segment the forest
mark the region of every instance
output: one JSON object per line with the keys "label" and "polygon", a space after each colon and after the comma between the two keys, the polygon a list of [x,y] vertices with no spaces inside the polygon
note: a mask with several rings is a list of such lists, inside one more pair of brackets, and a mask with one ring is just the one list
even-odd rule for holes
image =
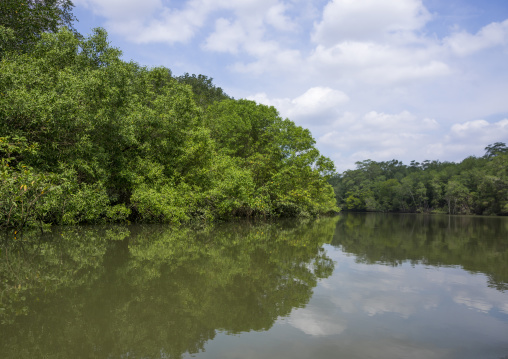
{"label": "forest", "polygon": [[105,29],[95,28],[90,36],[82,36],[73,29],[72,1],[67,0],[5,0],[0,5],[0,227],[19,230],[25,227],[47,228],[51,224],[105,223],[127,221],[178,224],[194,220],[207,221],[237,217],[263,217],[313,216],[338,210],[332,186],[326,181],[334,174],[333,162],[319,153],[310,131],[280,117],[276,109],[247,100],[230,98],[206,76],[185,74],[177,77],[166,67],[150,68],[122,60],[120,50],[110,45]]}
{"label": "forest", "polygon": [[397,160],[379,162],[367,160],[356,163],[357,168],[333,176],[329,181],[334,188],[338,205],[346,211],[398,212],[497,215],[508,215],[508,148],[505,143],[497,142],[486,147],[484,156],[480,157],[471,156],[458,163],[425,160],[421,163],[413,161],[408,166]]}

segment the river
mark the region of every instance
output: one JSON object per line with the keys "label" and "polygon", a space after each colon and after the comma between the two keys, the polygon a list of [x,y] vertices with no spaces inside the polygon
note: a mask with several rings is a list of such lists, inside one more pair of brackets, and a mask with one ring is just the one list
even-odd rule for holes
{"label": "river", "polygon": [[54,227],[50,233],[5,234],[0,244],[0,358],[259,358],[479,358],[508,359],[508,218],[434,215],[358,214],[345,213],[335,217],[312,220],[280,220],[272,222],[245,221],[179,229],[161,225]]}

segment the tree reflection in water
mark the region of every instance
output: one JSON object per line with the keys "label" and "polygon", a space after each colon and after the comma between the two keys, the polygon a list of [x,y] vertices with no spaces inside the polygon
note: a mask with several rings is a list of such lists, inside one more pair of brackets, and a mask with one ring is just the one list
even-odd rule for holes
{"label": "tree reflection in water", "polygon": [[459,266],[473,273],[481,272],[488,276],[490,286],[502,291],[508,290],[508,219],[504,217],[489,217],[467,216],[396,214],[371,213],[363,214],[346,213],[341,215],[337,225],[332,245],[339,247],[344,251],[355,255],[358,262],[369,264],[377,263],[396,266],[408,261],[412,263],[436,266]]}
{"label": "tree reflection in water", "polygon": [[338,217],[305,222],[283,221],[272,223],[235,223],[200,229],[174,229],[164,226],[90,227],[55,228],[52,235],[8,241],[2,248],[1,271],[1,300],[0,351],[3,357],[37,358],[41,357],[64,358],[96,357],[101,358],[180,358],[185,353],[197,353],[219,330],[234,334],[248,331],[269,329],[278,317],[289,315],[292,309],[305,306],[320,278],[328,277],[333,272],[334,264],[325,254],[322,244],[331,241]]}

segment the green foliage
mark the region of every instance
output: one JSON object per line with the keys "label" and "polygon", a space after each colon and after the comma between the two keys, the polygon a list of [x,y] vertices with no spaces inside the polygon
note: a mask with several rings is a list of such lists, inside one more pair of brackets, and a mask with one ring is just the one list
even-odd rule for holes
{"label": "green foliage", "polygon": [[[332,162],[318,153],[311,133],[288,120],[282,120],[274,108],[256,104],[251,101],[230,99],[205,76],[186,75],[175,79],[167,68],[146,68],[120,59],[121,52],[108,43],[106,31],[96,28],[91,36],[82,39],[64,28],[55,33],[42,33],[29,53],[13,52],[0,62],[0,129],[3,178],[0,201],[7,214],[1,218],[0,226],[15,227],[56,224],[99,223],[120,220],[179,223],[195,219],[208,220],[238,216],[273,216],[316,215],[336,210],[333,191],[325,180],[334,170]],[[0,33],[11,37],[11,31]]]}
{"label": "green foliage", "polygon": [[4,53],[11,50],[13,46],[13,42],[15,41],[15,33],[13,29],[0,25],[0,59],[1,59]]}
{"label": "green foliage", "polygon": [[[95,223],[110,220],[125,219],[129,210],[120,206],[108,208],[109,201],[105,186],[100,182],[90,183],[79,183],[75,171],[61,168],[59,173],[43,172],[26,165],[21,162],[14,167],[11,165],[16,162],[16,157],[8,157],[8,155],[23,155],[27,150],[26,140],[22,138],[19,146],[14,142],[8,143],[8,137],[0,138],[0,151],[7,155],[2,160],[2,166],[0,174],[0,227],[12,227],[19,231],[24,227],[38,226],[42,229],[46,223],[74,224],[79,223]],[[34,153],[33,149],[28,148],[29,152]],[[5,151],[15,151],[8,154]]]}
{"label": "green foliage", "polygon": [[223,153],[236,159],[244,169],[250,171],[255,186],[256,200],[253,210],[262,215],[277,215],[288,216],[297,215],[312,216],[322,213],[337,211],[333,191],[326,180],[334,170],[333,164],[328,158],[321,156],[314,146],[315,142],[309,131],[298,126],[289,120],[280,118],[276,109],[247,100],[227,100],[213,104],[206,110],[205,123],[211,130],[211,134]]}
{"label": "green foliage", "polygon": [[72,13],[73,3],[69,0],[1,0],[0,5],[0,60],[4,53],[10,51],[20,51],[24,52],[31,51],[44,32],[56,32],[61,26],[65,26],[72,30],[72,22],[76,19]]}
{"label": "green foliage", "polygon": [[194,75],[196,74],[189,75],[189,73],[185,73],[184,75],[176,77],[177,81],[183,84],[191,86],[195,101],[198,106],[205,108],[217,101],[220,101],[231,98],[219,87],[216,87],[213,83],[213,79],[208,77],[204,75]]}
{"label": "green foliage", "polygon": [[489,145],[484,149],[486,150],[485,157],[487,158],[491,158],[496,156],[500,154],[504,154],[508,153],[508,148],[505,143],[500,142],[496,142],[496,143]]}
{"label": "green foliage", "polygon": [[250,216],[257,212],[263,212],[262,200],[256,196],[255,185],[251,172],[248,169],[240,167],[237,160],[228,156],[222,155],[218,155],[214,160],[211,166],[209,174],[209,184],[203,198],[209,209],[216,217],[223,218],[230,216]]}
{"label": "green foliage", "polygon": [[131,201],[133,206],[145,221],[154,222],[163,222],[176,224],[177,223],[189,220],[192,213],[196,207],[196,200],[195,195],[190,187],[182,182],[178,187],[171,184],[164,185],[157,188],[152,188],[145,184],[138,186],[132,193]]}
{"label": "green foliage", "polygon": [[508,214],[508,172],[508,155],[505,144],[499,142],[486,147],[487,154],[483,158],[469,157],[458,163],[454,163],[424,160],[421,164],[414,161],[408,166],[399,161],[377,162],[369,160],[357,162],[357,168],[332,177],[328,182],[333,186],[338,205],[349,211],[413,212],[428,212],[458,214],[473,214],[504,215]]}

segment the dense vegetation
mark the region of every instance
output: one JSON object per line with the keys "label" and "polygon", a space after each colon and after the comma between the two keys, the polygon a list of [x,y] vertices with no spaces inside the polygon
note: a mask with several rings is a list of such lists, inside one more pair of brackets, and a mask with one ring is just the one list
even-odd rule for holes
{"label": "dense vegetation", "polygon": [[[61,26],[65,26],[74,31],[73,23],[76,19],[72,13],[73,3],[69,0],[2,0],[0,3],[0,58],[4,52],[8,51],[29,52],[40,39],[44,32],[56,32]],[[75,30],[76,36],[79,36]]]}
{"label": "dense vegetation", "polygon": [[[311,216],[336,210],[333,191],[327,180],[334,170],[333,162],[319,154],[310,132],[279,116],[275,108],[230,98],[207,77],[186,74],[177,78],[165,67],[147,68],[121,59],[121,51],[109,45],[105,30],[95,29],[90,37],[82,37],[64,27],[56,28],[73,20],[68,1],[12,1],[2,3],[0,34],[0,227],[22,228],[29,225],[95,223],[129,220],[133,221],[179,223],[196,218],[207,220],[237,216]],[[29,26],[12,17],[12,6],[23,7],[40,26]],[[42,5],[47,7],[46,11],[35,12]]]}
{"label": "dense vegetation", "polygon": [[482,157],[469,157],[458,163],[434,161],[413,162],[408,166],[397,160],[378,162],[368,160],[357,163],[357,169],[347,171],[330,179],[336,194],[338,204],[343,210],[360,211],[405,212],[434,212],[456,214],[508,215],[508,147],[503,143],[498,142],[486,147],[486,154]]}

